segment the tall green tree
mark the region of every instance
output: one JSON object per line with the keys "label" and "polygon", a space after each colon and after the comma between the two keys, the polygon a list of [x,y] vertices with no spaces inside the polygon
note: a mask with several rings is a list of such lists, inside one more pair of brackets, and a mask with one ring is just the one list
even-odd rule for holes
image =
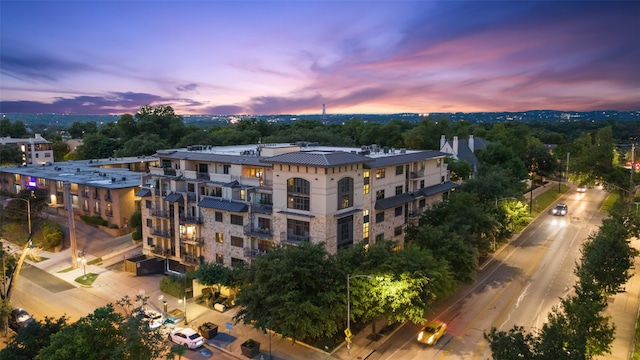
{"label": "tall green tree", "polygon": [[97,309],[92,313],[72,324],[64,327],[58,332],[51,336],[49,345],[40,350],[37,359],[57,360],[70,359],[107,360],[113,359],[134,360],[154,360],[168,351],[165,339],[159,329],[150,329],[144,318],[144,308],[147,299],[139,295],[134,302],[126,296],[113,304],[108,304]]}
{"label": "tall green tree", "polygon": [[16,335],[11,337],[7,343],[6,347],[0,352],[0,360],[23,360],[48,359],[39,355],[41,350],[48,347],[52,336],[68,326],[68,320],[65,315],[57,319],[50,317],[45,317],[43,321],[33,321],[19,331]]}
{"label": "tall green tree", "polygon": [[258,329],[271,329],[284,336],[295,340],[329,337],[337,333],[341,325],[337,321],[336,309],[343,309],[344,295],[339,293],[335,281],[339,277],[332,257],[327,254],[323,244],[302,243],[301,245],[292,247],[279,247],[257,258],[246,271],[242,286],[235,303],[241,307],[234,317],[236,321],[251,325]]}

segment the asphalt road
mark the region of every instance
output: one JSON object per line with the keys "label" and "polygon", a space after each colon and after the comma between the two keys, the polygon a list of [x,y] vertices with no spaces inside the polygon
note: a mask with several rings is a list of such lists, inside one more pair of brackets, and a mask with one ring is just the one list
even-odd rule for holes
{"label": "asphalt road", "polygon": [[603,218],[599,210],[606,197],[606,192],[594,189],[585,194],[571,191],[560,200],[568,205],[570,213],[565,216],[541,215],[525,229],[517,239],[505,247],[478,273],[476,282],[462,288],[446,302],[439,306],[433,316],[448,323],[448,333],[432,348],[419,343],[414,339],[421,326],[408,324],[395,333],[384,346],[369,356],[367,360],[398,359],[491,359],[491,353],[487,342],[483,337],[484,332],[494,327],[507,331],[515,325],[521,326],[530,331],[541,327],[553,307],[560,305],[560,299],[571,293],[576,280],[573,273],[575,262],[579,260],[581,244],[586,240],[589,234],[596,232]]}

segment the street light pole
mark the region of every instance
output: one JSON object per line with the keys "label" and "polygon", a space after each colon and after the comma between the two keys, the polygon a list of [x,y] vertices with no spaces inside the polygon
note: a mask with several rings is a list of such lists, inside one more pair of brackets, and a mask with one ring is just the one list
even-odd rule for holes
{"label": "street light pole", "polygon": [[348,274],[347,277],[347,328],[345,332],[347,343],[347,359],[350,360],[350,346],[352,333],[350,327],[350,280],[354,278],[365,277],[370,279],[373,277],[370,275],[356,275],[352,276]]}

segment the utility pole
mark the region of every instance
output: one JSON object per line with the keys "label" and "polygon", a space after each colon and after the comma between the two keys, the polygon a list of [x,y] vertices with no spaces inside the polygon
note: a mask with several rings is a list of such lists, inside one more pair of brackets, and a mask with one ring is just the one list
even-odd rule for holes
{"label": "utility pole", "polygon": [[571,153],[567,152],[566,169],[566,174],[567,184],[569,181],[569,164],[570,154]]}
{"label": "utility pole", "polygon": [[71,191],[71,185],[69,182],[65,182],[64,185],[65,204],[67,208],[69,227],[69,232],[71,252],[71,256],[72,268],[76,269],[78,265],[77,262],[77,249],[74,218]]}

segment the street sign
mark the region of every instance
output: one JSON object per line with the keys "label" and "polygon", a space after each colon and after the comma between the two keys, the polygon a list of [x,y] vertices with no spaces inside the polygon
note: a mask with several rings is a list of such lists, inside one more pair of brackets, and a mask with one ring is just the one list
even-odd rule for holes
{"label": "street sign", "polygon": [[349,328],[348,328],[344,330],[344,333],[347,338],[349,338],[353,335],[352,334]]}
{"label": "street sign", "polygon": [[233,324],[230,322],[226,322],[226,328],[229,332],[230,331],[233,329]]}

